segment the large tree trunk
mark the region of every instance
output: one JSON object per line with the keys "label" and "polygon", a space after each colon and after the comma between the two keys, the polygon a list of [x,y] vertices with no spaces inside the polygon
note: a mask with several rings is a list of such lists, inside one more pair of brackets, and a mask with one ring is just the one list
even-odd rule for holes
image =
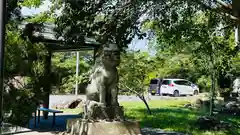
{"label": "large tree trunk", "polygon": [[[215,80],[214,75],[212,75],[212,79],[211,90],[210,105],[210,109],[209,114],[211,117],[213,114],[214,100],[214,95],[215,87],[215,83],[214,78]],[[213,72],[213,74],[214,74],[214,73]]]}

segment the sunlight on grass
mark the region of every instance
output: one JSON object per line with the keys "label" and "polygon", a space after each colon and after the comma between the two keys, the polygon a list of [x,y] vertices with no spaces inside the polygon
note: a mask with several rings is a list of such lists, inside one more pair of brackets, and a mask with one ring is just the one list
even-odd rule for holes
{"label": "sunlight on grass", "polygon": [[[187,101],[175,100],[151,100],[150,102],[149,100],[149,105],[152,111],[153,115],[148,115],[145,105],[143,102],[123,102],[119,103],[124,107],[126,117],[129,119],[133,120],[138,121],[141,126],[141,127],[145,127],[160,128],[166,130],[180,132],[185,133],[189,133],[193,135],[236,135],[240,133],[240,131],[238,130],[230,133],[225,131],[204,131],[198,130],[197,126],[195,125],[196,121],[200,116],[205,115],[200,111],[194,111],[184,108],[183,109],[183,105],[188,102]],[[234,124],[240,124],[240,117],[230,116],[226,116],[221,115],[219,118],[226,121],[230,122]],[[76,109],[64,109],[64,112],[67,113],[79,114],[83,110],[80,108]]]}
{"label": "sunlight on grass", "polygon": [[[166,130],[179,132],[188,133],[195,135],[224,135],[233,134],[222,131],[200,131],[196,126],[196,121],[200,116],[205,115],[200,111],[192,111],[188,109],[183,108],[182,106],[187,103],[187,101],[175,100],[157,100],[155,101],[149,101],[149,105],[153,113],[151,116],[147,114],[147,110],[145,109],[145,105],[141,102],[122,102],[121,105],[123,105],[125,109],[125,114],[127,118],[136,120],[140,123],[141,127],[147,127],[160,128]],[[223,119],[229,121],[233,123],[239,123],[240,118],[238,117],[233,117],[235,116],[227,117],[221,116],[219,117]],[[239,133],[236,134],[240,133],[240,131],[234,131]]]}
{"label": "sunlight on grass", "polygon": [[[151,106],[151,108],[167,107],[176,106],[180,106],[185,104],[186,102],[187,104],[187,101],[177,100],[152,100],[148,102],[149,106]],[[125,107],[128,108],[145,108],[145,104],[142,102],[121,102],[120,104]]]}

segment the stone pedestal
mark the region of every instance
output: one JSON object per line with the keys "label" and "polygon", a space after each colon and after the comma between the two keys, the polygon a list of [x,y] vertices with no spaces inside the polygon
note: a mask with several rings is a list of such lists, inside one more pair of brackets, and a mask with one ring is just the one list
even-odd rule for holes
{"label": "stone pedestal", "polygon": [[91,122],[78,118],[74,119],[71,119],[67,120],[67,132],[71,135],[140,135],[141,133],[141,131],[138,123],[137,122],[127,121],[117,121],[107,122],[103,121],[95,122]]}
{"label": "stone pedestal", "polygon": [[124,115],[123,107],[121,106],[109,106],[107,107],[95,106],[90,114],[88,114],[90,119],[95,120],[101,120],[106,119],[110,120],[117,119],[122,119],[123,121]]}

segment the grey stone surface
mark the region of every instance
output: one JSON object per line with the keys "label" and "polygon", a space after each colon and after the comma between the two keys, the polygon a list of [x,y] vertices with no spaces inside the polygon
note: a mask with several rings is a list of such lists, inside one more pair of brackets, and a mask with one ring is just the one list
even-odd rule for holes
{"label": "grey stone surface", "polygon": [[117,66],[119,65],[120,61],[120,52],[118,46],[115,44],[105,44],[102,46],[103,47],[98,49],[94,66],[91,72],[89,79],[89,83],[86,89],[86,100],[91,100],[99,102],[103,105],[106,106],[114,105],[114,106],[118,105],[118,98],[117,100],[118,92],[118,82],[119,80]]}
{"label": "grey stone surface", "polygon": [[77,95],[79,96],[73,95],[50,95],[49,102],[49,104],[51,108],[55,108],[55,106],[61,104],[73,101],[74,100],[80,99],[84,99],[84,95]]}
{"label": "grey stone surface", "polygon": [[13,124],[4,123],[2,127],[1,128],[2,133],[0,134],[5,135],[14,134],[24,132],[28,132],[32,130],[30,129],[18,126],[12,125]]}
{"label": "grey stone surface", "polygon": [[[118,99],[118,83],[119,79],[117,67],[119,65],[120,61],[120,51],[117,45],[118,44],[104,44],[103,46],[96,51],[96,55],[95,62],[93,69],[91,71],[89,79],[89,83],[86,89],[86,97],[83,102],[84,102],[83,111],[84,109],[84,118],[89,119],[95,119],[94,114],[98,114],[97,118],[104,118],[108,115],[112,115],[104,109],[103,108],[108,107],[115,106],[119,106]],[[106,116],[100,116],[99,115],[103,114],[107,114]],[[101,110],[95,108],[102,108],[102,111],[97,110]],[[117,113],[114,111],[112,111],[112,113]]]}
{"label": "grey stone surface", "polygon": [[147,128],[142,128],[141,131],[142,131],[142,135],[187,135],[189,134],[185,134],[172,131],[166,131],[158,128],[154,128],[146,127]]}
{"label": "grey stone surface", "polygon": [[[121,106],[111,106],[105,107],[99,106],[95,106],[89,110],[93,111],[89,113],[86,113],[86,114],[91,116],[87,116],[88,119],[93,121],[104,120],[112,121],[113,120],[123,121],[124,119],[124,114],[123,107]],[[87,118],[85,117],[84,117],[85,119]]]}
{"label": "grey stone surface", "polygon": [[78,107],[79,104],[81,103],[82,99],[78,98],[77,99],[67,100],[69,101],[64,101],[57,103],[55,103],[51,105],[50,104],[51,108],[62,109],[72,109]]}
{"label": "grey stone surface", "polygon": [[140,127],[138,123],[133,121],[123,121],[121,122],[117,121],[109,122],[103,121],[95,122],[91,122],[81,119],[69,119],[67,122],[67,133],[69,133],[69,135],[140,135],[141,133]]}

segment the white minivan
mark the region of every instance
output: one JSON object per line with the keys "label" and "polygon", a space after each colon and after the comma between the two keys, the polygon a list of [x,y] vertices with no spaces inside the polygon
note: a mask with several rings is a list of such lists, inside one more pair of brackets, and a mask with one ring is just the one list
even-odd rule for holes
{"label": "white minivan", "polygon": [[199,91],[199,90],[198,86],[187,80],[183,79],[163,79],[162,81],[160,91],[161,89],[161,94],[163,94],[172,95],[176,97],[182,95],[198,95]]}

